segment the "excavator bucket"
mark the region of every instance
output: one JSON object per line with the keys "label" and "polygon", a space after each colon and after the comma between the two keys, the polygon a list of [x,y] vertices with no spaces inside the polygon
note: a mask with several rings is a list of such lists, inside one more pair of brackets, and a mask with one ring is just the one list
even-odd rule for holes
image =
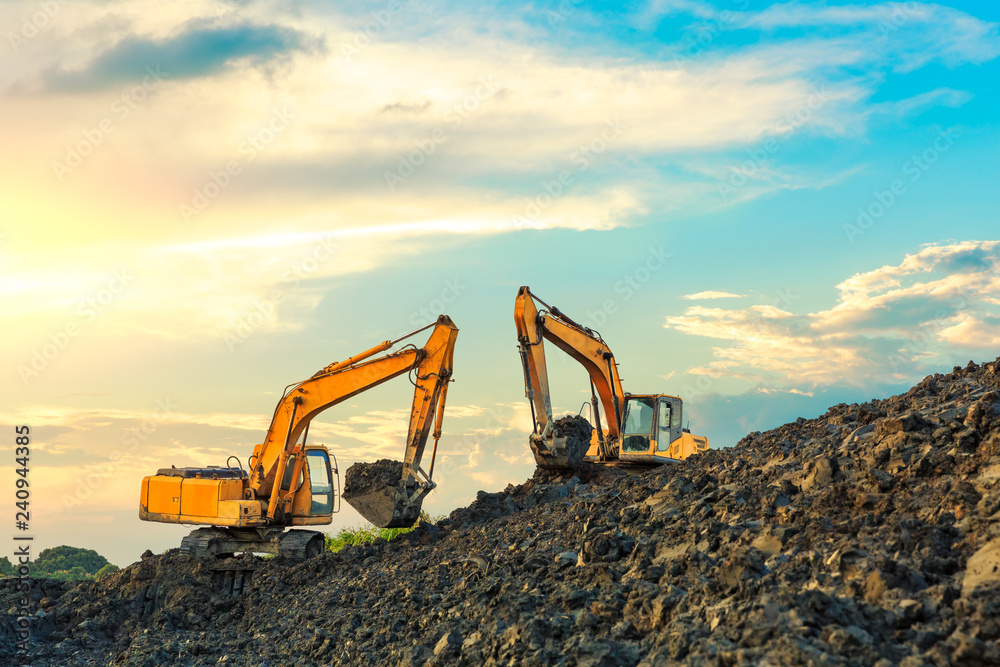
{"label": "excavator bucket", "polygon": [[578,415],[570,415],[554,421],[551,433],[547,438],[539,435],[530,435],[529,444],[535,457],[538,468],[554,469],[579,468],[590,445],[592,427],[586,419]]}
{"label": "excavator bucket", "polygon": [[416,483],[407,484],[402,478],[403,463],[385,459],[372,463],[355,463],[345,474],[345,485],[342,497],[365,519],[379,528],[399,528],[412,526],[419,517],[423,498],[428,490],[427,485]]}

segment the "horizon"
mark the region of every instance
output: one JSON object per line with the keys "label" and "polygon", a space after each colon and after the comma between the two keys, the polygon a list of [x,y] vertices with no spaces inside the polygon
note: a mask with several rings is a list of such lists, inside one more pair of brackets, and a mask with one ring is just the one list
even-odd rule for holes
{"label": "horizon", "polygon": [[[6,31],[0,45],[3,153],[0,157],[0,291],[4,296],[4,471],[14,485],[15,426],[29,425],[32,553],[63,544],[93,549],[119,566],[178,545],[190,528],[138,521],[139,483],[161,467],[224,465],[231,454],[245,462],[264,435],[282,387],[447,313],[460,329],[433,491],[423,507],[435,517],[532,475],[531,423],[511,310],[520,285],[602,335],[615,353],[626,392],[680,395],[688,422],[716,448],[832,407],[900,394],[928,375],[1000,356],[1000,249],[997,174],[1000,7],[977,2],[815,2],[763,4],[751,0],[463,4],[388,0],[358,7],[304,0],[186,0],[159,8],[132,0],[49,2],[15,0],[0,7]],[[412,387],[400,378],[326,411],[313,421],[310,440],[331,447],[342,473],[354,462],[402,458]],[[548,355],[555,413],[577,412],[591,395],[584,371],[564,354]],[[346,503],[327,531],[362,523]]]}

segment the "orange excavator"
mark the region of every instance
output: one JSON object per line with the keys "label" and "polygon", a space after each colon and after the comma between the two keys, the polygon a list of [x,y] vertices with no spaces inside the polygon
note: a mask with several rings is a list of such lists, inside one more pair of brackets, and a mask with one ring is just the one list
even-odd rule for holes
{"label": "orange excavator", "polygon": [[[237,457],[231,457],[225,467],[191,468],[164,468],[142,480],[139,517],[145,521],[211,526],[197,529],[182,540],[182,550],[199,557],[247,552],[273,553],[299,560],[322,553],[324,542],[323,532],[304,530],[286,531],[288,527],[330,524],[340,501],[336,462],[323,445],[307,445],[309,423],[322,411],[391,379],[408,373],[415,388],[403,463],[393,466],[388,480],[384,470],[352,497],[347,488],[343,497],[368,520],[381,527],[408,527],[416,521],[425,495],[434,488],[433,466],[441,431],[448,384],[451,379],[454,347],[458,331],[451,319],[443,314],[436,322],[337,363],[330,364],[307,379],[289,386],[279,401],[263,443],[255,446],[246,472]],[[423,348],[410,344],[378,358],[371,357],[426,329],[433,329]],[[425,473],[420,464],[433,420],[434,428],[429,473]]]}
{"label": "orange excavator", "polygon": [[[529,442],[539,468],[574,468],[582,461],[650,466],[676,462],[709,448],[708,438],[692,434],[682,426],[683,403],[681,398],[664,394],[632,394],[624,392],[613,353],[597,332],[576,322],[557,308],[549,306],[523,285],[516,296],[514,313],[527,397],[531,406],[534,428]],[[561,421],[553,419],[544,341],[549,342],[581,364],[589,374],[593,423],[588,440],[577,432],[563,432]]]}

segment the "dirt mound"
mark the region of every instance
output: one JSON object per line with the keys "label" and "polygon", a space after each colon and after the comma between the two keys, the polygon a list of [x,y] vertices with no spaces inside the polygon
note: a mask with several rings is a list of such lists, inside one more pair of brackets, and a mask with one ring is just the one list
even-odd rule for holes
{"label": "dirt mound", "polygon": [[[539,471],[529,481],[497,493],[480,493],[475,502],[434,525],[423,525],[397,540],[352,547],[293,566],[272,559],[261,563],[248,593],[236,599],[210,595],[196,563],[182,563],[178,555],[146,559],[97,584],[48,588],[30,664],[441,665],[781,665],[983,665],[1000,663],[1000,360],[928,377],[904,395],[867,403],[834,406],[823,416],[748,435],[735,448],[701,453],[683,463],[648,471]],[[179,581],[193,564],[190,584],[166,588],[159,576]]]}
{"label": "dirt mound", "polygon": [[387,459],[382,459],[372,463],[359,462],[354,464],[346,471],[343,498],[348,498],[375,491],[380,491],[387,487],[395,487],[401,480],[404,465],[400,462]]}
{"label": "dirt mound", "polygon": [[[241,601],[221,589],[224,579],[215,568],[235,567],[258,567],[265,561],[252,557],[220,559],[211,563],[182,554],[178,548],[156,557],[147,551],[139,562],[99,580],[79,583],[35,579],[29,593],[30,607],[37,611],[32,631],[34,638],[43,638],[38,656],[29,664],[105,664],[115,641],[125,637],[132,643],[156,645],[159,633],[201,632],[217,624],[225,625],[233,619],[232,613],[242,614]],[[9,609],[17,598],[15,578],[0,581],[0,603]],[[0,660],[12,657],[0,653]]]}

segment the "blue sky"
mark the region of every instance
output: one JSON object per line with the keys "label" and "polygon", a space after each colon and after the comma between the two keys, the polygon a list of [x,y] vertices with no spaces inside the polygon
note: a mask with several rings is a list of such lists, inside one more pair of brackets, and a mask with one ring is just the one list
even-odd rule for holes
{"label": "blue sky", "polygon": [[[145,550],[172,547],[184,531],[136,520],[139,479],[165,465],[221,465],[231,453],[245,459],[260,440],[281,387],[446,311],[461,330],[432,513],[440,513],[530,475],[529,419],[515,347],[511,305],[520,284],[600,331],[616,353],[627,391],[681,394],[694,430],[727,447],[747,432],[822,413],[829,405],[889,395],[934,372],[1000,355],[997,94],[1000,10],[988,3],[765,3],[751,2],[518,3],[372,2],[183,1],[156,8],[134,0],[72,3],[6,2],[0,9],[0,134],[0,286],[5,302],[3,421],[37,427],[34,473],[39,544],[93,546],[123,565]],[[326,414],[314,432],[345,463],[401,454],[409,390],[392,384]],[[557,407],[575,412],[588,394],[583,371],[567,360],[552,361]],[[355,525],[359,517],[345,509],[336,525]]]}

